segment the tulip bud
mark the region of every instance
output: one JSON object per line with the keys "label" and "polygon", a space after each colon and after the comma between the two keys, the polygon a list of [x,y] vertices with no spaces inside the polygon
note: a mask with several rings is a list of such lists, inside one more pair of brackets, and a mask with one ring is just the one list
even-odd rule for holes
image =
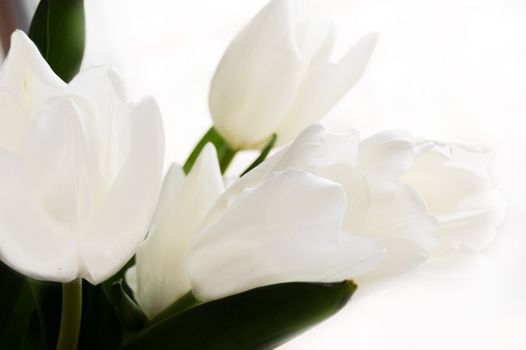
{"label": "tulip bud", "polygon": [[305,4],[301,1],[285,0],[273,0],[254,17],[241,31],[230,44],[221,60],[211,83],[209,102],[210,111],[216,128],[233,148],[238,149],[258,147],[267,141],[273,133],[277,134],[278,143],[282,144],[294,137],[306,127],[322,118],[350,89],[358,80],[365,68],[376,42],[376,35],[367,35],[351,48],[335,64],[329,61],[333,46],[334,32],[332,22],[324,18],[305,15],[299,12]]}

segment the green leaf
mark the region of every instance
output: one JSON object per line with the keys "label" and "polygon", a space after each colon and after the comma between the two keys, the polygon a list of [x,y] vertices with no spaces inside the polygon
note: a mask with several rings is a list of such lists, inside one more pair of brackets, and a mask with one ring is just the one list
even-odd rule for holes
{"label": "green leaf", "polygon": [[327,284],[315,283],[288,283],[258,288],[239,294],[193,307],[172,317],[166,318],[159,322],[154,322],[124,345],[123,349],[212,349],[216,350],[229,349],[270,349],[276,347],[337,312],[345,305],[357,287],[352,281]]}
{"label": "green leaf", "polygon": [[215,146],[217,152],[222,174],[226,171],[237,151],[231,148],[219,133],[212,126],[208,131],[201,139],[195,147],[188,158],[183,167],[185,174],[189,173],[200,154],[205,145],[210,142]]}
{"label": "green leaf", "polygon": [[85,22],[83,0],[41,0],[32,20],[29,32],[29,36],[35,43],[43,56],[57,75],[67,83],[78,73],[81,65],[84,52],[85,40]]}

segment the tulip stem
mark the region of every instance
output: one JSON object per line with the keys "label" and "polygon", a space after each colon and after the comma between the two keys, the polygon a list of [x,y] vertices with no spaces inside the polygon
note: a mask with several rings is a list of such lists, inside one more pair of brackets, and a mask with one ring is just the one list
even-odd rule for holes
{"label": "tulip stem", "polygon": [[231,148],[219,133],[212,127],[206,132],[197,144],[191,153],[184,165],[183,168],[185,174],[189,173],[200,154],[202,150],[209,142],[213,144],[216,148],[221,169],[221,172],[224,173],[227,169],[234,157],[238,150]]}
{"label": "tulip stem", "polygon": [[78,341],[80,330],[82,307],[82,281],[80,278],[68,283],[63,283],[62,288],[62,308],[61,321],[59,335],[56,350],[73,350],[77,348]]}
{"label": "tulip stem", "polygon": [[222,151],[224,152],[218,153],[219,161],[221,172],[223,174],[225,173],[233,159],[237,152],[237,151],[234,150],[228,147]]}
{"label": "tulip stem", "polygon": [[264,161],[274,146],[277,140],[277,136],[274,132],[268,142],[263,149],[262,149],[260,154],[256,159],[240,176],[241,177],[256,167]]}

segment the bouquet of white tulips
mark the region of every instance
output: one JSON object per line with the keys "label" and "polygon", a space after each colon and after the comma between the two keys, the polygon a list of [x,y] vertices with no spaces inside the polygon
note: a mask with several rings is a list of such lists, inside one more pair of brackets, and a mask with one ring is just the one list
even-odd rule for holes
{"label": "bouquet of white tulips", "polygon": [[[306,12],[304,1],[272,0],[237,35],[227,49],[211,81],[209,105],[213,123],[183,164],[170,164],[164,174],[164,135],[161,112],[153,97],[130,102],[117,72],[109,67],[95,67],[79,72],[84,50],[84,13],[82,0],[41,0],[28,33],[13,32],[10,49],[0,72],[0,330],[0,349],[272,349],[342,309],[356,289],[376,286],[434,258],[468,250],[480,250],[492,241],[504,207],[500,194],[492,187],[487,173],[488,153],[469,147],[416,138],[404,131],[385,131],[364,139],[358,133],[332,134],[316,123],[357,83],[374,50],[377,35],[367,35],[335,62],[330,60],[335,32],[329,20]],[[238,152],[250,149],[261,153],[236,176],[223,175]]]}

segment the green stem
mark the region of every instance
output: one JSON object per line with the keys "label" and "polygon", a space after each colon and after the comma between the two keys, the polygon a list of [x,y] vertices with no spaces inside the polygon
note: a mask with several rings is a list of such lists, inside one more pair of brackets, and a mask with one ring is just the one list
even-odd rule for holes
{"label": "green stem", "polygon": [[221,170],[223,174],[227,169],[234,157],[238,150],[231,148],[218,132],[212,127],[206,132],[197,144],[193,150],[185,163],[183,167],[183,171],[187,174],[189,173],[200,154],[202,150],[205,146],[209,142],[213,144],[216,148]]}
{"label": "green stem", "polygon": [[80,327],[82,310],[82,281],[80,278],[68,283],[63,283],[62,288],[62,309],[60,329],[57,346],[56,350],[73,350],[77,348],[78,340],[80,331]]}
{"label": "green stem", "polygon": [[184,173],[187,174],[189,173],[198,157],[205,145],[208,143],[215,132],[214,128],[210,128],[203,136],[194,148],[193,150],[187,159],[183,167]]}
{"label": "green stem", "polygon": [[228,147],[229,148],[225,148],[221,154],[218,154],[221,172],[223,174],[225,173],[233,159],[237,152],[237,151],[232,149]]}
{"label": "green stem", "polygon": [[264,161],[274,146],[276,142],[277,138],[277,134],[273,134],[270,139],[269,141],[262,150],[260,154],[256,159],[240,176],[241,177],[256,167]]}

